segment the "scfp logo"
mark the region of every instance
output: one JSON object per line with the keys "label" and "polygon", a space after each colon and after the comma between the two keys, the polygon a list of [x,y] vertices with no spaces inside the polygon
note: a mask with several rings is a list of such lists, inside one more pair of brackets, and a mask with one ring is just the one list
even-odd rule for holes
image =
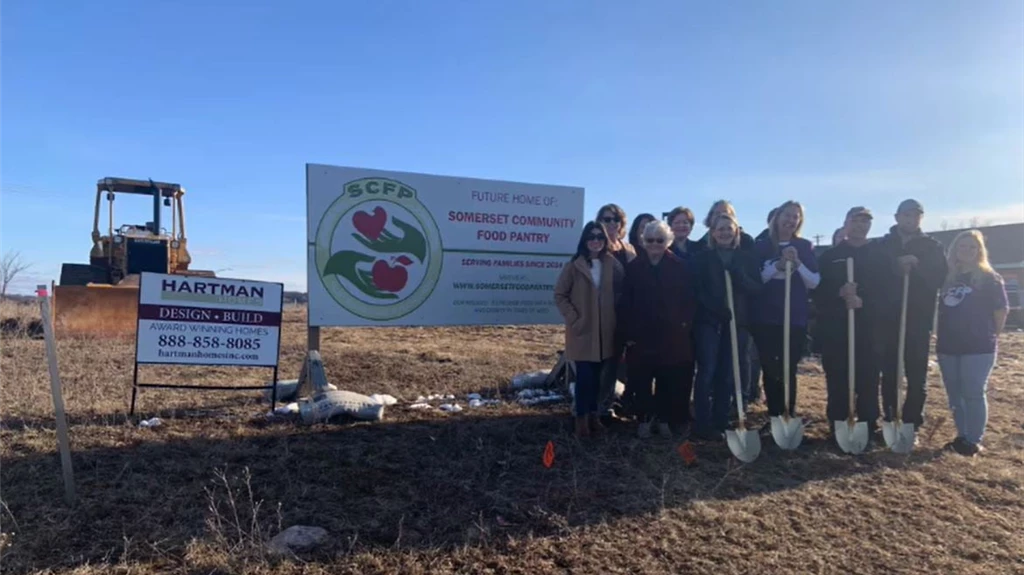
{"label": "scfp logo", "polygon": [[318,274],[326,290],[336,302],[348,311],[364,319],[384,321],[400,318],[414,311],[427,300],[437,284],[442,269],[442,248],[439,229],[426,207],[420,202],[414,189],[401,182],[385,178],[365,178],[345,183],[342,194],[328,207],[317,228],[315,247],[315,260]]}

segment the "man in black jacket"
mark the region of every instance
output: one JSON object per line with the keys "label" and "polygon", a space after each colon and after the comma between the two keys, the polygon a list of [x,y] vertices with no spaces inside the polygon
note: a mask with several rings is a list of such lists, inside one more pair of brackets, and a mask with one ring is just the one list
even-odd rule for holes
{"label": "man in black jacket", "polygon": [[902,413],[902,421],[914,424],[916,429],[923,424],[930,340],[935,314],[937,295],[947,275],[948,265],[942,244],[920,230],[924,207],[916,200],[908,199],[900,204],[895,215],[896,223],[884,237],[878,240],[890,261],[890,269],[885,276],[887,285],[884,319],[879,325],[878,350],[881,363],[884,417],[888,422],[895,417],[897,398],[896,390],[898,359],[898,344],[904,275],[909,274],[904,360],[907,386],[906,398]]}
{"label": "man in black jacket", "polygon": [[[879,411],[879,368],[872,344],[874,329],[884,309],[886,283],[884,279],[892,264],[878,242],[872,242],[866,239],[873,219],[870,211],[860,206],[849,209],[846,218],[846,228],[849,233],[840,243],[824,252],[818,259],[821,281],[811,294],[818,314],[817,336],[822,350],[822,366],[825,372],[827,393],[827,415],[829,422],[846,420],[849,414],[849,386],[848,310],[854,309],[855,333],[855,402],[856,420],[866,422],[872,436],[877,426]],[[847,282],[847,259],[852,259],[854,264],[854,282]]]}

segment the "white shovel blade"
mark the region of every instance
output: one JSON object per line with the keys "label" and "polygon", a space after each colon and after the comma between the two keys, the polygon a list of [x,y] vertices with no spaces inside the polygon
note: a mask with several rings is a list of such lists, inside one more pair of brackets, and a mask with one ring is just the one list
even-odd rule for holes
{"label": "white shovel blade", "polygon": [[908,423],[904,423],[898,426],[893,425],[895,436],[895,441],[889,445],[892,451],[903,454],[908,453],[913,449],[915,441],[915,430],[913,424]]}
{"label": "white shovel blade", "polygon": [[737,458],[746,463],[750,463],[758,457],[761,448],[759,434],[753,430],[726,430],[726,436],[727,442],[732,452]]}
{"label": "white shovel blade", "polygon": [[866,422],[858,422],[852,425],[847,421],[834,421],[834,429],[837,442],[842,450],[847,453],[857,454],[863,452],[867,445],[869,438],[869,430]]}
{"label": "white shovel blade", "polygon": [[882,421],[881,425],[884,440],[887,446],[891,448],[898,440],[898,431],[896,422],[892,421]]}
{"label": "white shovel blade", "polygon": [[771,433],[776,443],[781,449],[790,450],[796,449],[800,445],[803,435],[803,427],[800,420],[795,418],[791,418],[787,419],[780,416],[775,416],[770,419],[771,427]]}

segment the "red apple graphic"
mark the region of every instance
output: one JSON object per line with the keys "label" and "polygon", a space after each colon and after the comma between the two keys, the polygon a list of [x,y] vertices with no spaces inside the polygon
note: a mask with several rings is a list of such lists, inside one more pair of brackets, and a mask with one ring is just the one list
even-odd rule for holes
{"label": "red apple graphic", "polygon": [[372,267],[372,279],[375,286],[382,291],[395,293],[400,291],[406,286],[408,279],[408,274],[406,269],[401,264],[394,267],[390,266],[385,260],[377,260]]}
{"label": "red apple graphic", "polygon": [[383,231],[387,221],[387,212],[379,206],[373,209],[372,215],[364,211],[359,211],[353,216],[352,221],[356,230],[372,241],[376,240]]}

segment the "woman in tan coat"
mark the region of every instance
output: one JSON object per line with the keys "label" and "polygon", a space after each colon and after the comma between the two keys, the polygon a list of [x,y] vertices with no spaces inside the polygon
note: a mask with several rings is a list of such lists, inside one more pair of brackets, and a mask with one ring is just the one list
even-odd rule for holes
{"label": "woman in tan coat", "polygon": [[624,268],[608,251],[608,236],[603,226],[597,222],[588,222],[584,227],[575,255],[563,268],[555,286],[555,303],[565,321],[565,359],[575,363],[576,374],[574,415],[576,437],[586,437],[603,431],[598,412],[598,396],[602,366],[615,358],[616,346],[616,323],[615,310],[621,291],[624,278]]}

